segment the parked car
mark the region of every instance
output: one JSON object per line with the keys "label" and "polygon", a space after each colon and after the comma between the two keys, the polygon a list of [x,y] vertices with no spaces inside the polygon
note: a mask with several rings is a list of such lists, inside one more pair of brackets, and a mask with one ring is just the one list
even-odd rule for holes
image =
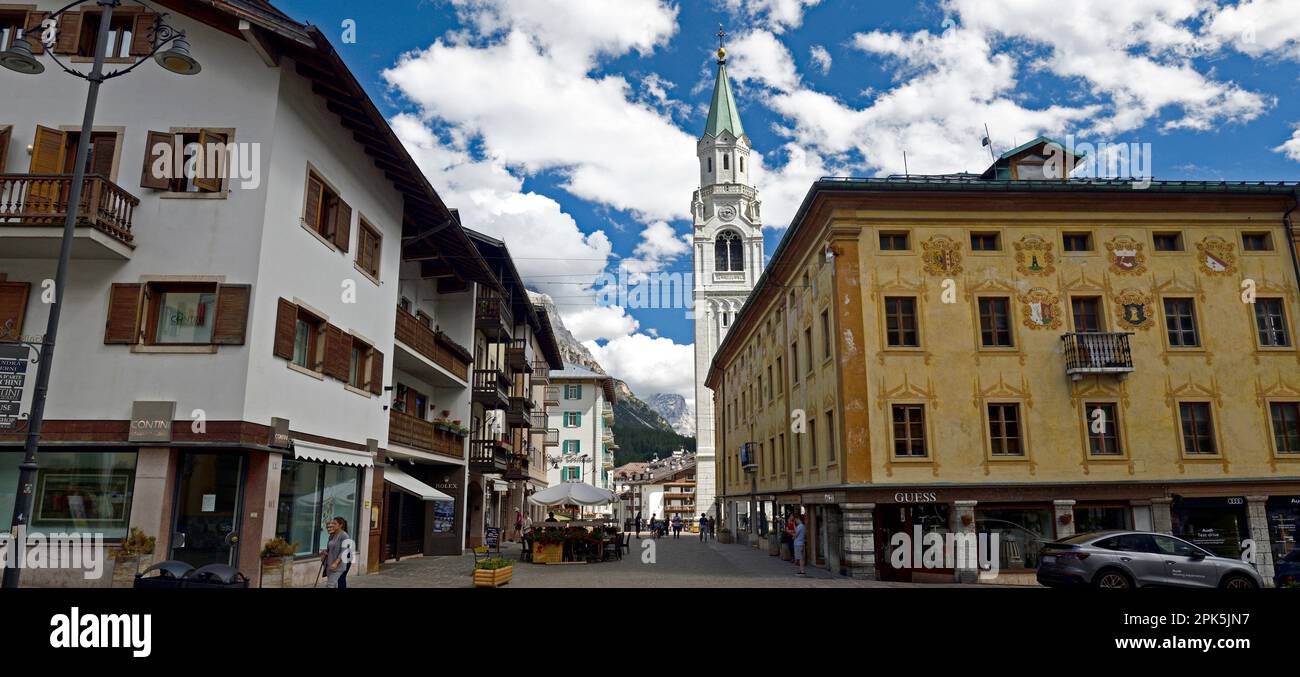
{"label": "parked car", "polygon": [[1263,587],[1263,580],[1251,565],[1236,559],[1221,557],[1188,542],[1165,534],[1131,531],[1103,531],[1078,535],[1045,545],[1037,575],[1038,582],[1049,587],[1089,586],[1104,589],[1119,589],[1149,586],[1238,589]]}
{"label": "parked car", "polygon": [[1300,547],[1286,554],[1275,566],[1275,575],[1274,579],[1276,587],[1283,588],[1300,586]]}

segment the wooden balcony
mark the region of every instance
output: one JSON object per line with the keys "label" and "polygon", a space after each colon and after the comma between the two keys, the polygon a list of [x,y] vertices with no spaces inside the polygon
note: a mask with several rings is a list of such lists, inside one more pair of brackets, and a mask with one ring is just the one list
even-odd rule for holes
{"label": "wooden balcony", "polygon": [[530,460],[526,454],[511,454],[508,460],[507,468],[503,475],[504,479],[509,480],[527,480],[530,476]]}
{"label": "wooden balcony", "polygon": [[511,428],[529,428],[532,424],[531,418],[532,408],[532,402],[530,398],[513,396],[509,398],[509,406],[506,413],[506,419],[507,425]]}
{"label": "wooden balcony", "polygon": [[513,373],[527,373],[532,371],[532,366],[527,356],[527,339],[513,339],[506,345],[506,364]]}
{"label": "wooden balcony", "polygon": [[475,316],[475,327],[487,336],[494,339],[501,339],[509,337],[513,324],[510,304],[507,300],[493,292],[485,292],[477,300]]}
{"label": "wooden balcony", "polygon": [[469,463],[470,469],[483,473],[503,473],[507,471],[513,451],[506,441],[498,439],[477,439],[471,441]]}
{"label": "wooden balcony", "polygon": [[1121,380],[1134,370],[1129,341],[1130,333],[1112,333],[1086,332],[1063,334],[1062,339],[1066,365],[1066,373],[1074,380],[1081,380],[1084,374],[1117,374]]}
{"label": "wooden balcony", "polygon": [[545,389],[544,404],[548,406],[558,406],[560,403],[560,386],[547,386]]}
{"label": "wooden balcony", "polygon": [[509,377],[503,372],[497,369],[478,369],[473,372],[473,385],[472,395],[473,401],[483,404],[487,409],[506,409],[509,403],[508,391],[511,384]]}
{"label": "wooden balcony", "polygon": [[529,431],[530,435],[538,435],[545,434],[549,423],[549,417],[547,413],[532,411],[529,415],[530,420],[529,427]]}
{"label": "wooden balcony", "polygon": [[468,382],[472,357],[469,353],[444,334],[431,329],[409,312],[398,308],[396,312],[395,335],[398,342],[418,355],[439,366],[463,382]]}
{"label": "wooden balcony", "polygon": [[558,447],[560,442],[559,437],[560,430],[552,428],[547,428],[545,431],[544,447]]}
{"label": "wooden balcony", "polygon": [[549,384],[550,368],[549,364],[543,360],[537,360],[533,362],[532,371],[532,385],[545,385]]}
{"label": "wooden balcony", "polygon": [[433,423],[392,409],[390,416],[389,443],[447,456],[458,459],[464,458],[464,437],[436,428]]}
{"label": "wooden balcony", "polygon": [[[72,180],[72,175],[36,174],[0,174],[0,249],[10,258],[58,258],[63,231],[68,211]],[[85,178],[79,207],[72,255],[74,259],[129,260],[134,248],[132,228],[133,214],[140,200],[102,176],[92,175]]]}

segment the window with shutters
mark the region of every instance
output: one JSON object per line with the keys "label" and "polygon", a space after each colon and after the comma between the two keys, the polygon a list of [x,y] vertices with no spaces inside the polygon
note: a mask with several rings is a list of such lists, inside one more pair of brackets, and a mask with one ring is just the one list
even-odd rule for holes
{"label": "window with shutters", "polygon": [[146,293],[149,301],[145,343],[149,345],[211,345],[214,326],[217,283],[168,284],[156,283],[147,285]]}
{"label": "window with shutters", "polygon": [[[0,11],[0,51],[8,50],[13,45],[14,41],[25,36],[26,30],[27,11]],[[33,34],[33,38],[39,37]]]}
{"label": "window with shutters", "polygon": [[363,218],[359,220],[359,228],[356,265],[377,283],[379,278],[382,236],[378,230]]}
{"label": "window with shutters", "polygon": [[294,318],[293,325],[292,363],[305,369],[318,373],[322,372],[325,353],[326,321],[299,307]]}
{"label": "window with shutters", "polygon": [[0,281],[0,341],[11,341],[19,339],[23,334],[23,328],[26,310],[30,294],[30,283],[22,282]]}
{"label": "window with shutters", "polygon": [[249,285],[226,284],[208,280],[169,280],[165,281],[146,281],[139,284],[114,283],[111,287],[104,343],[132,345],[134,352],[192,352],[186,348],[203,347],[214,349],[221,345],[241,345],[245,343],[251,289]]}
{"label": "window with shutters", "polygon": [[338,190],[330,184],[312,168],[308,173],[302,221],[303,226],[315,234],[329,246],[347,252],[349,247],[352,210],[350,206],[340,198]]}
{"label": "window with shutters", "polygon": [[347,385],[357,389],[369,389],[371,382],[372,372],[371,361],[374,355],[374,350],[372,346],[353,335],[351,341]]}
{"label": "window with shutters", "polygon": [[[152,48],[151,40],[153,15],[144,15],[138,12],[126,12],[119,10],[114,12],[110,23],[106,53],[108,60],[129,60],[133,57],[145,54]],[[101,17],[102,13],[94,11],[82,12],[76,43],[75,57],[94,58]],[[149,22],[140,26],[140,40],[136,39],[137,19]],[[60,24],[60,32],[64,31],[64,25]],[[143,49],[144,45],[148,45],[148,49]]]}
{"label": "window with shutters", "polygon": [[[29,174],[70,174],[74,172],[77,148],[80,138],[80,131],[63,131],[38,126],[29,167]],[[94,131],[91,136],[85,168],[87,174],[100,176],[111,181],[115,180],[119,137],[116,131]]]}
{"label": "window with shutters", "polygon": [[167,191],[165,197],[206,196],[223,196],[228,187],[230,152],[235,130],[226,128],[173,128],[167,132],[152,131],[148,133],[142,172],[141,187]]}

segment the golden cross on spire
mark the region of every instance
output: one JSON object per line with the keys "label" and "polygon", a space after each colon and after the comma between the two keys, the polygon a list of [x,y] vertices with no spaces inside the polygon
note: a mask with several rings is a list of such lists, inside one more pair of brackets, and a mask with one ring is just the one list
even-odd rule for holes
{"label": "golden cross on spire", "polygon": [[726,59],[725,40],[727,34],[721,23],[717,35],[719,42],[719,48],[717,52],[719,63],[724,63]]}

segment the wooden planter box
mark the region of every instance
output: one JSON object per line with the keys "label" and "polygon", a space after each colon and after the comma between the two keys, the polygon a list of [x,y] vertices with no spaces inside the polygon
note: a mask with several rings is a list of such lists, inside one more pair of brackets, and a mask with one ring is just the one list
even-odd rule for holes
{"label": "wooden planter box", "polygon": [[111,583],[111,588],[133,588],[136,574],[141,572],[149,563],[152,559],[152,554],[116,558],[114,565]]}
{"label": "wooden planter box", "polygon": [[508,566],[500,569],[490,570],[476,569],[473,574],[474,587],[494,588],[504,586],[512,580],[513,566]]}
{"label": "wooden planter box", "polygon": [[734,542],[733,535],[730,531],[721,531],[721,530],[717,532],[717,541],[722,544],[730,544]]}
{"label": "wooden planter box", "polygon": [[545,545],[538,543],[534,543],[533,548],[533,555],[532,562],[538,564],[558,564],[563,562],[563,544]]}
{"label": "wooden planter box", "polygon": [[294,558],[290,556],[285,557],[265,558],[261,560],[261,569],[260,588],[292,588]]}

